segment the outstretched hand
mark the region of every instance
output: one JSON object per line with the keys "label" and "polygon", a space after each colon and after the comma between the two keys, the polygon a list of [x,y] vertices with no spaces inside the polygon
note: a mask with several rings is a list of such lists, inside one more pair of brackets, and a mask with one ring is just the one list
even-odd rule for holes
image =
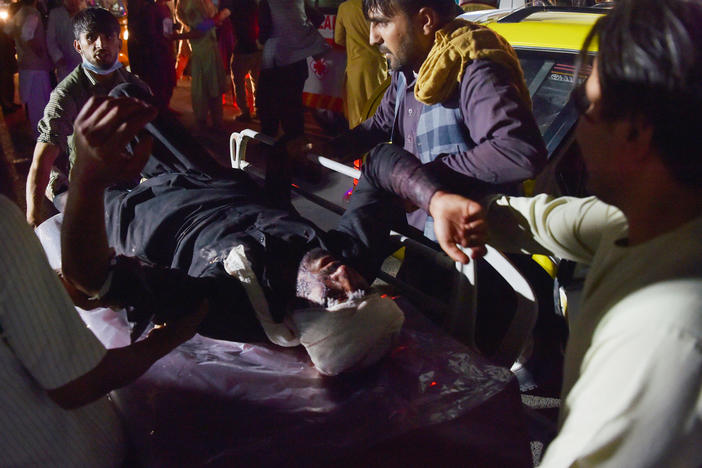
{"label": "outstretched hand", "polygon": [[126,149],[126,145],[143,130],[144,126],[156,116],[158,110],[138,99],[123,97],[118,98],[92,96],[80,111],[76,120],[74,137],[76,149],[76,162],[73,172],[73,177],[89,177],[91,184],[106,185],[135,178],[144,166],[151,152],[152,139],[142,133],[137,143],[133,145],[131,155]]}
{"label": "outstretched hand", "polygon": [[485,243],[487,238],[487,226],[483,209],[480,204],[462,196],[441,191],[437,191],[431,198],[429,206],[429,213],[434,219],[434,229],[436,237],[442,249],[454,260],[465,264],[469,262],[469,258],[457,245],[470,249],[471,253],[470,257],[474,259],[485,255],[486,251]]}

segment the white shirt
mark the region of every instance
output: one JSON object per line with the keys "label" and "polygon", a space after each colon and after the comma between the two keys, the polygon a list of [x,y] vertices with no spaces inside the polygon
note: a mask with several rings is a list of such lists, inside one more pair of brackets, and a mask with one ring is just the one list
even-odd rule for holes
{"label": "white shirt", "polygon": [[620,211],[595,199],[553,198],[540,196],[532,199],[503,197],[489,207],[488,220],[495,229],[489,241],[498,248],[550,254],[590,265],[579,314],[569,317],[570,336],[566,351],[559,434],[546,450],[541,467],[593,466],[630,467],[698,467],[702,462],[702,217],[642,244],[626,247],[627,224]]}
{"label": "white shirt", "polygon": [[0,325],[2,332],[0,343],[0,448],[0,466],[120,466],[124,458],[125,438],[118,416],[107,397],[75,410],[63,410],[48,397],[46,390],[61,387],[93,369],[105,355],[105,349],[83,323],[54,272],[49,266],[42,248],[17,207],[4,197],[0,196],[0,312]]}

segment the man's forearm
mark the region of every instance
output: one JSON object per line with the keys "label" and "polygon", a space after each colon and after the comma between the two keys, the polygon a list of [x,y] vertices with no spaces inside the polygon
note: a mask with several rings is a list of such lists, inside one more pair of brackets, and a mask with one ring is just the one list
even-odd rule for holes
{"label": "man's forearm", "polygon": [[43,208],[43,199],[45,195],[45,191],[48,184],[49,177],[49,173],[40,168],[35,168],[33,165],[28,174],[26,186],[26,201],[27,205],[26,216],[26,220],[32,227],[36,227],[44,221],[45,216]]}
{"label": "man's forearm", "polygon": [[43,200],[50,176],[52,166],[60,152],[60,147],[49,143],[38,142],[35,147],[31,166],[28,174],[26,186],[27,220],[30,225],[35,226],[44,221],[44,215],[42,211]]}
{"label": "man's forearm", "polygon": [[102,98],[92,97],[81,110],[75,123],[76,161],[71,172],[71,181],[62,229],[62,266],[65,276],[84,292],[93,295],[100,290],[107,277],[111,253],[107,240],[104,213],[104,191],[110,184],[134,178],[143,167],[151,152],[151,138],[143,138],[134,144],[131,155],[125,152],[124,147],[156,116],[156,109],[139,100],[126,98]]}
{"label": "man's forearm", "polygon": [[396,145],[390,144],[377,145],[368,157],[363,167],[364,176],[371,178],[373,185],[412,203],[416,206],[428,212],[430,199],[435,192],[443,187],[439,180],[434,175],[430,169],[410,153]]}
{"label": "man's forearm", "polygon": [[57,389],[48,392],[51,399],[64,409],[70,409],[77,408],[95,401],[112,390],[120,388],[132,382],[144,373],[158,360],[187,339],[193,334],[183,333],[179,330],[171,331],[167,325],[164,329],[154,331],[146,338],[126,347],[110,349],[96,367],[84,375]]}
{"label": "man's forearm", "polygon": [[77,165],[69,191],[63,222],[61,235],[62,267],[64,275],[80,289],[91,295],[97,293],[106,280],[111,253],[107,240],[104,216],[104,196],[105,186],[94,181],[83,180],[80,174],[80,169]]}

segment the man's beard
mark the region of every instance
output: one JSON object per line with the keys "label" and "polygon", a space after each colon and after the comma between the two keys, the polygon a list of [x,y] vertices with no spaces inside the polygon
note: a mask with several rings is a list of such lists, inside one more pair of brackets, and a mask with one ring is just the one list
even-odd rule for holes
{"label": "man's beard", "polygon": [[381,44],[378,48],[379,52],[385,56],[389,63],[389,67],[392,71],[396,71],[405,68],[405,67],[414,65],[413,55],[416,48],[415,39],[408,35],[400,45],[396,53],[392,53],[385,45]]}
{"label": "man's beard", "polygon": [[391,53],[386,47],[380,46],[379,49],[380,53],[387,59],[389,70],[396,71],[403,68],[404,64],[398,57]]}
{"label": "man's beard", "polygon": [[[336,259],[323,249],[316,248],[304,255],[299,265],[296,283],[296,294],[298,298],[304,299],[324,307],[330,307],[347,301],[352,297],[356,298],[365,295],[365,290],[361,289],[348,292],[339,290],[328,285],[331,283],[330,278],[343,263]],[[316,261],[329,256],[329,261],[316,271]]]}

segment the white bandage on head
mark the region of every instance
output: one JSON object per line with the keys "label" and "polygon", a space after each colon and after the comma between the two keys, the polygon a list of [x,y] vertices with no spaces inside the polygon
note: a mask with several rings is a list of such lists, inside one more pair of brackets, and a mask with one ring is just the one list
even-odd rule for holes
{"label": "white bandage on head", "polygon": [[366,367],[378,361],[388,352],[400,330],[404,321],[404,314],[392,299],[380,297],[377,293],[353,299],[330,308],[321,307],[297,310],[292,313],[292,319],[297,328],[301,343],[306,349],[313,363],[320,373],[327,375],[336,375],[349,370],[355,370]]}

